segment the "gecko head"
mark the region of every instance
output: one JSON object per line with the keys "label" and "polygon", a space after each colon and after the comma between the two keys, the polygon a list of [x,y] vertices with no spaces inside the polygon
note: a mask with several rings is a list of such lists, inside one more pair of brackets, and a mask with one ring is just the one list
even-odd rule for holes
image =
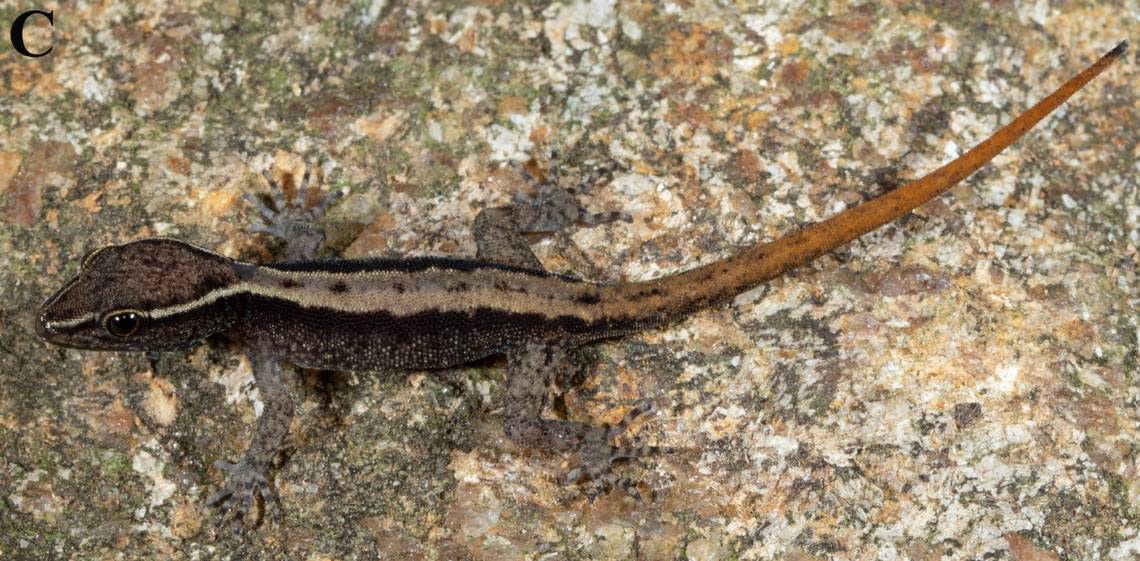
{"label": "gecko head", "polygon": [[235,261],[176,239],[154,238],[95,249],[85,256],[77,276],[44,301],[37,316],[36,329],[41,338],[54,344],[72,348],[102,350],[160,350],[183,347],[223,330],[233,323],[235,314],[226,289],[240,283]]}

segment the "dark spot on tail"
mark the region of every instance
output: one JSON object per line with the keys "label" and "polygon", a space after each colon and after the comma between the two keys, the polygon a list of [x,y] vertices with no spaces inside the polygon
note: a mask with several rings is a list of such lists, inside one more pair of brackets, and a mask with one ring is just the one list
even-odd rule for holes
{"label": "dark spot on tail", "polygon": [[636,301],[644,299],[650,297],[662,295],[663,291],[659,288],[651,288],[653,289],[639,291],[631,296],[630,300]]}
{"label": "dark spot on tail", "polygon": [[297,288],[303,286],[301,283],[292,279],[283,279],[280,284],[281,287],[287,289]]}
{"label": "dark spot on tail", "polygon": [[392,289],[399,294],[403,294],[406,291],[405,286],[401,283],[394,283]]}
{"label": "dark spot on tail", "polygon": [[580,295],[576,299],[577,303],[589,305],[596,304],[600,302],[600,297],[596,292],[591,292]]}
{"label": "dark spot on tail", "polygon": [[348,292],[349,289],[346,283],[342,281],[339,281],[334,283],[330,286],[330,290],[335,293],[343,293]]}

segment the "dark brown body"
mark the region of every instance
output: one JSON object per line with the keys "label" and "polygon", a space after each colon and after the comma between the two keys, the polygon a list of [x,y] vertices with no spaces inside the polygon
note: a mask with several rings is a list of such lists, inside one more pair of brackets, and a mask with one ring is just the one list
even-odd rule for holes
{"label": "dark brown body", "polygon": [[[251,344],[269,346],[289,362],[312,368],[339,370],[372,370],[380,368],[443,368],[505,352],[520,341],[561,341],[576,344],[621,334],[635,325],[607,316],[600,303],[598,286],[563,276],[467,260],[445,259],[418,259],[414,261],[347,261],[325,264],[317,262],[296,265],[289,268],[263,267],[250,279],[251,286],[275,285],[274,296],[260,294],[253,290],[232,296],[242,318],[229,331]],[[291,292],[320,293],[327,306],[307,306],[289,297]],[[393,304],[397,299],[405,304],[402,308]]]}

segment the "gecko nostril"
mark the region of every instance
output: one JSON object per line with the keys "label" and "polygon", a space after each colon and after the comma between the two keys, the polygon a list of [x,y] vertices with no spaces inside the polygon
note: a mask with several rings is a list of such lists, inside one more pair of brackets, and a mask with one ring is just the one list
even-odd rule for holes
{"label": "gecko nostril", "polygon": [[36,334],[45,339],[56,334],[55,329],[51,327],[46,315],[46,312],[41,312],[38,317],[35,323]]}

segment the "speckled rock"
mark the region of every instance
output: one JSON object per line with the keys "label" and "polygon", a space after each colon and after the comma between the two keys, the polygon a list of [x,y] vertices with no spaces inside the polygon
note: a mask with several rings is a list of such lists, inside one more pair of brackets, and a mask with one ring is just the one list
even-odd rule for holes
{"label": "speckled rock", "polygon": [[[564,400],[568,417],[615,423],[632,403],[650,397],[661,409],[635,426],[638,435],[682,450],[621,468],[656,495],[641,502],[617,492],[588,503],[579,490],[558,485],[569,459],[519,448],[500,429],[503,371],[494,361],[443,373],[298,373],[291,382],[301,397],[287,453],[276,476],[287,516],[240,537],[214,527],[199,505],[222,481],[211,462],[240,454],[261,406],[246,359],[223,341],[163,356],[155,377],[141,356],[59,350],[35,338],[33,311],[93,247],[151,235],[177,236],[245,260],[271,259],[273,241],[248,231],[253,214],[242,195],[266,192],[263,170],[292,187],[310,167],[324,192],[343,193],[327,218],[331,249],[352,256],[474,254],[468,224],[481,207],[504,202],[528,187],[519,168],[548,172],[553,149],[566,186],[613,162],[617,171],[581,195],[591,210],[626,210],[634,221],[584,228],[537,242],[536,251],[549,268],[605,282],[650,278],[704,263],[840,211],[954,158],[1123,38],[1139,39],[1136,2],[894,3],[632,3],[597,0],[555,4],[410,2],[179,3],[110,1],[55,5],[55,27],[29,19],[28,46],[54,52],[34,60],[0,48],[0,291],[0,498],[0,557],[7,559],[485,559],[492,560],[1140,559],[1140,251],[1140,107],[1135,50],[980,173],[913,215],[788,276],[674,326],[598,346],[590,380]],[[25,7],[8,3],[0,15],[8,23]]]}

